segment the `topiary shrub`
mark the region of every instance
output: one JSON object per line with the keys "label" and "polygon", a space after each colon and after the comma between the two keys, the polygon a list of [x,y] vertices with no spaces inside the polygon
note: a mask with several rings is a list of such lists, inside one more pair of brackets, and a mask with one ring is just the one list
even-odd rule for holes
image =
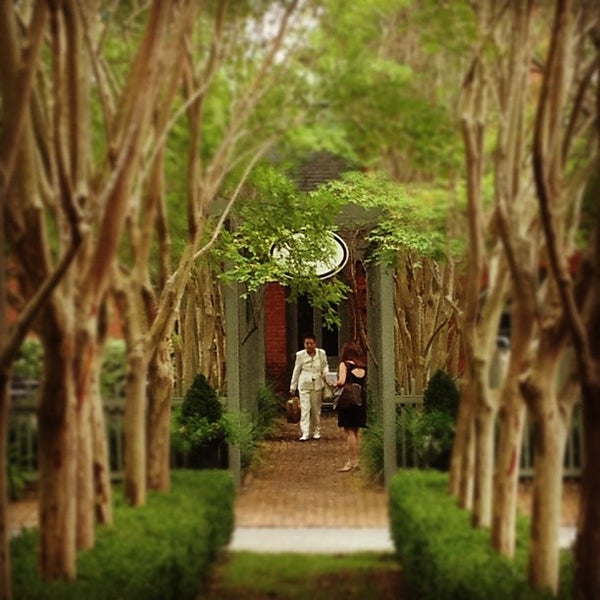
{"label": "topiary shrub", "polygon": [[174,448],[185,455],[187,466],[195,468],[227,468],[227,441],[229,434],[228,422],[224,417],[224,409],[217,393],[203,374],[198,374],[185,394],[182,404],[173,410],[172,429],[172,443]]}
{"label": "topiary shrub", "polygon": [[423,399],[425,410],[428,413],[435,411],[439,411],[448,415],[456,419],[458,412],[458,407],[460,395],[458,388],[452,378],[444,370],[438,370],[430,379],[424,392]]}
{"label": "topiary shrub", "polygon": [[407,411],[406,425],[407,431],[407,444],[410,449],[409,455],[411,466],[427,467],[446,471],[449,468],[460,395],[457,387],[451,377],[444,371],[438,370],[430,379],[423,395],[423,408],[418,410],[414,409]]}
{"label": "topiary shrub", "polygon": [[197,374],[192,384],[186,393],[182,405],[182,417],[187,418],[195,416],[205,417],[209,423],[215,423],[219,421],[223,413],[223,408],[216,392],[209,383],[204,374]]}

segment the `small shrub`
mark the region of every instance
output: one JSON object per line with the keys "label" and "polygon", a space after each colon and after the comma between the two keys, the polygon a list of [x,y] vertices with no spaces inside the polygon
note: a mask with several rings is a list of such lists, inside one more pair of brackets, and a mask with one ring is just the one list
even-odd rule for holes
{"label": "small shrub", "polygon": [[225,414],[230,441],[240,448],[242,469],[248,469],[256,455],[258,444],[268,436],[272,430],[274,421],[283,411],[277,395],[268,383],[258,389],[257,400],[257,414],[255,418],[247,411],[242,411],[236,414],[230,413]]}
{"label": "small shrub", "polygon": [[455,383],[449,375],[444,370],[438,370],[431,378],[428,383],[423,395],[423,401],[425,412],[430,413],[436,411],[446,414],[454,420],[457,418],[460,393]]}
{"label": "small shrub", "polygon": [[369,421],[368,427],[361,432],[361,466],[365,471],[368,477],[374,481],[382,482],[384,474],[383,432],[383,428],[381,424]]}
{"label": "small shrub", "polygon": [[227,449],[226,442],[230,433],[228,420],[224,417],[223,405],[216,392],[210,385],[204,374],[197,374],[187,392],[181,405],[173,409],[172,417],[171,438],[172,444],[175,449],[187,456],[187,464],[192,467],[201,468],[227,467],[226,456]]}
{"label": "small shrub", "polygon": [[223,413],[223,407],[216,392],[209,383],[205,375],[200,373],[196,375],[190,387],[185,394],[181,409],[182,417],[187,418],[195,416],[200,416],[206,418],[209,423],[215,423],[219,421]]}
{"label": "small shrub", "polygon": [[267,383],[259,388],[257,398],[257,434],[260,439],[264,439],[271,432],[275,419],[284,414],[284,408],[272,386]]}
{"label": "small shrub", "polygon": [[441,470],[447,470],[450,464],[459,399],[459,391],[454,382],[446,372],[438,370],[431,378],[424,392],[422,409],[406,409],[406,438],[405,443],[409,449],[410,466],[434,468]]}

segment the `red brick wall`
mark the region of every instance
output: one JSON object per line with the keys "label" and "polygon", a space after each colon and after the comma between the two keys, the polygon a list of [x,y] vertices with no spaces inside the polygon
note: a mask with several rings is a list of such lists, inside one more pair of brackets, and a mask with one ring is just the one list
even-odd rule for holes
{"label": "red brick wall", "polygon": [[285,395],[289,389],[289,384],[287,372],[287,340],[286,309],[285,288],[277,283],[268,283],[265,289],[265,339],[266,377],[268,382],[272,384],[277,392]]}

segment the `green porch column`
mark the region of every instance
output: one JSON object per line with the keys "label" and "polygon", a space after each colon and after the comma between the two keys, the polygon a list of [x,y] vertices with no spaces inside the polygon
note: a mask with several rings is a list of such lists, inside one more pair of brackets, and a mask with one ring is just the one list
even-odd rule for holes
{"label": "green porch column", "polygon": [[382,420],[383,432],[384,478],[386,487],[397,470],[396,441],[395,361],[394,308],[394,292],[392,272],[383,265],[377,264],[370,267],[367,274],[368,288],[368,337],[370,349],[369,358],[369,388]]}
{"label": "green porch column", "polygon": [[[245,289],[237,283],[224,286],[226,353],[227,405],[229,412],[236,415],[243,411],[248,412],[255,417],[257,413],[257,394],[259,389],[265,382],[265,365],[264,312],[262,298],[262,291],[243,297]],[[241,485],[241,456],[239,446],[229,445],[229,466],[237,486]]]}

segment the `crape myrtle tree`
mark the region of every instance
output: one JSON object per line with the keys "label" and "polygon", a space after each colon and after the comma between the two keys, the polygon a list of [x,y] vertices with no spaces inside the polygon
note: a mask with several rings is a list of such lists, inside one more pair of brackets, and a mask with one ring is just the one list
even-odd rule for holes
{"label": "crape myrtle tree", "polygon": [[[78,256],[76,268],[68,272],[35,324],[45,349],[45,373],[40,392],[40,566],[43,576],[73,578],[76,573],[75,548],[93,546],[94,490],[105,503],[110,501],[106,457],[92,456],[92,437],[103,435],[100,406],[90,406],[95,372],[99,367],[98,336],[106,321],[106,293],[114,280],[117,290],[125,277],[138,290],[151,326],[133,323],[127,334],[134,363],[145,371],[152,358],[165,362],[165,342],[190,268],[205,244],[203,227],[208,210],[227,174],[238,169],[226,200],[233,202],[244,176],[267,146],[264,137],[245,153],[239,150],[241,140],[256,136],[258,119],[250,126],[247,120],[263,99],[266,79],[274,68],[276,78],[283,78],[282,41],[294,2],[273,16],[281,25],[262,34],[249,28],[257,19],[241,20],[229,38],[219,37],[205,48],[204,64],[189,58],[186,42],[192,39],[200,5],[194,2],[155,2],[129,19],[130,5],[115,5],[112,12],[95,3],[65,2],[49,7],[40,2],[12,4],[3,22],[15,61],[37,57],[36,52],[20,55],[20,47],[35,49],[36,39],[47,41],[42,60],[37,60],[32,98],[19,116],[24,122],[7,203],[10,239],[19,273],[19,289],[28,300],[75,244],[74,223],[86,228],[87,236]],[[190,237],[172,271],[163,268],[164,284],[154,300],[147,290],[142,258],[148,254],[148,231],[135,222],[147,218],[158,229],[164,226],[161,182],[164,144],[174,120],[203,98],[213,75],[213,61],[219,64],[240,28],[256,42],[254,60],[238,46],[233,68],[220,82],[227,102],[216,104],[213,125],[223,141],[189,150],[200,158],[199,179],[190,179]],[[131,503],[142,503],[146,489],[143,385],[138,382],[127,398],[127,492]],[[28,87],[16,65],[8,72],[14,80],[3,82],[3,89]],[[209,21],[219,31],[227,4],[222,2]],[[197,88],[190,84],[194,65],[198,65]],[[111,60],[122,61],[126,47],[129,57],[111,70]],[[183,95],[175,94],[182,82],[188,82]],[[168,420],[159,398],[161,423]],[[129,249],[123,246],[123,233],[127,227]],[[93,474],[104,474],[104,479],[93,481]],[[273,137],[275,128],[267,128],[267,137]],[[90,431],[91,422],[99,423],[96,431]],[[118,48],[114,37],[120,37],[123,45]]]}
{"label": "crape myrtle tree", "polygon": [[82,233],[76,220],[68,221],[67,228],[70,232],[70,239],[60,260],[39,279],[37,289],[19,308],[19,312],[14,321],[8,323],[9,307],[8,298],[12,291],[7,280],[9,270],[9,260],[4,249],[10,246],[6,227],[12,227],[15,223],[8,223],[5,209],[8,205],[16,171],[20,160],[21,139],[28,133],[26,113],[32,91],[44,31],[48,16],[45,6],[38,7],[28,32],[29,45],[26,52],[21,53],[16,43],[17,35],[11,7],[6,3],[0,7],[1,30],[0,35],[0,99],[1,116],[0,147],[0,239],[3,250],[0,260],[0,470],[0,598],[7,599],[11,597],[9,552],[7,530],[7,440],[10,394],[11,368],[21,345],[40,309],[68,269],[82,240]]}
{"label": "crape myrtle tree", "polygon": [[539,345],[522,385],[540,443],[536,444],[533,510],[534,525],[542,523],[548,527],[532,528],[532,549],[529,566],[531,583],[535,587],[557,588],[557,569],[556,532],[559,516],[560,485],[556,473],[563,455],[570,407],[552,388],[561,342],[570,333],[577,364],[576,381],[581,390],[584,421],[584,446],[581,511],[576,544],[575,598],[596,598],[600,592],[599,560],[600,552],[600,512],[597,506],[598,476],[594,465],[599,455],[597,435],[600,394],[597,331],[599,310],[598,293],[598,202],[593,203],[590,215],[597,223],[589,234],[589,242],[583,256],[581,276],[576,278],[570,265],[574,240],[573,233],[586,209],[580,205],[588,188],[592,196],[598,193],[600,54],[600,10],[596,3],[562,0],[555,3],[549,48],[536,111],[533,145],[533,166],[551,285],[557,300],[552,314],[547,316],[541,328]]}
{"label": "crape myrtle tree", "polygon": [[[470,426],[479,438],[478,423],[482,407],[492,411],[500,408],[498,451],[495,473],[492,542],[499,551],[512,556],[514,546],[517,478],[526,398],[535,433],[535,467],[530,560],[530,580],[532,587],[558,589],[558,533],[564,447],[577,386],[572,376],[557,390],[557,372],[567,340],[563,315],[557,308],[557,289],[551,280],[540,277],[540,265],[548,262],[548,249],[541,235],[535,200],[540,174],[533,186],[532,149],[543,148],[542,156],[552,165],[544,170],[555,206],[552,219],[562,256],[568,258],[574,253],[574,234],[580,225],[580,202],[594,156],[594,139],[590,134],[595,112],[586,92],[596,56],[586,29],[594,21],[587,3],[576,3],[560,12],[561,3],[506,3],[501,11],[494,1],[474,5],[481,35],[474,47],[474,59],[465,79],[465,108],[462,125],[466,128],[467,170],[475,188],[482,186],[486,149],[493,147],[493,155],[488,159],[493,166],[494,188],[493,234],[501,240],[501,257],[509,274],[512,323],[511,357],[506,378],[494,405],[485,396],[485,372],[476,374],[477,364],[470,369],[474,376],[465,390],[471,400]],[[481,511],[489,515],[491,495],[477,503],[478,490],[489,489],[493,460],[480,467],[482,444],[475,444],[474,510],[480,511],[474,523],[489,524]],[[469,224],[472,256],[483,256],[484,244],[477,221],[481,203],[472,202],[474,211]],[[477,306],[474,278],[467,305],[473,305],[472,316],[484,321],[484,309]],[[469,481],[472,471],[463,454],[460,470],[463,481]],[[542,90],[536,84],[536,65],[547,83]],[[533,114],[538,102],[535,136],[544,135],[535,145]],[[476,357],[482,340],[476,340],[475,353],[466,358]],[[476,278],[482,274],[472,266]],[[561,16],[553,18],[554,7]],[[547,35],[553,22],[553,36]],[[493,439],[488,428],[488,440]]]}
{"label": "crape myrtle tree", "polygon": [[[105,502],[110,502],[106,456],[92,456],[94,436],[105,436],[100,407],[91,403],[100,396],[89,388],[99,379],[93,375],[99,367],[98,336],[105,319],[105,299],[128,210],[141,176],[142,156],[148,144],[152,111],[177,57],[172,40],[181,40],[190,22],[191,5],[168,2],[152,4],[121,87],[112,104],[101,92],[98,55],[111,21],[103,21],[100,3],[65,2],[49,5],[43,2],[11,4],[2,21],[16,61],[24,60],[19,48],[29,48],[37,26],[45,44],[37,62],[33,88],[23,111],[23,128],[5,210],[12,258],[17,266],[19,290],[27,301],[74,244],[71,222],[87,231],[73,267],[65,274],[34,324],[44,348],[44,373],[39,396],[40,468],[39,501],[40,542],[39,565],[43,577],[76,577],[76,549],[93,546],[95,493]],[[19,90],[19,69],[15,65],[11,85]],[[92,137],[101,130],[103,138]]]}
{"label": "crape myrtle tree", "polygon": [[[486,68],[477,53],[468,67],[462,83],[462,92],[460,108],[460,121],[464,144],[467,185],[467,265],[465,277],[465,292],[462,316],[462,335],[465,369],[461,384],[461,401],[452,462],[451,491],[456,494],[462,507],[472,509],[473,524],[477,526],[489,526],[491,503],[491,474],[493,470],[493,428],[497,407],[497,399],[489,386],[489,369],[494,350],[499,320],[506,299],[507,285],[506,266],[497,234],[490,226],[489,185],[486,176],[486,144],[488,88]],[[495,16],[491,6],[481,2],[476,15],[461,14],[468,30],[487,31]],[[477,49],[478,38],[472,35],[471,42]],[[485,280],[485,297],[482,293],[482,284]]]}

